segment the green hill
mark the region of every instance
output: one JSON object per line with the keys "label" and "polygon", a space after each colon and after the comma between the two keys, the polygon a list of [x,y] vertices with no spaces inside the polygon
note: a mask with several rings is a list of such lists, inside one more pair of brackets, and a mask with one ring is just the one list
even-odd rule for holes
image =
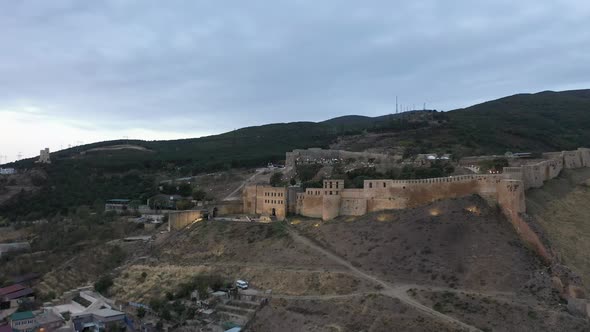
{"label": "green hill", "polygon": [[534,94],[519,94],[487,102],[462,109],[449,112],[453,134],[488,151],[517,150],[543,151],[573,149],[577,147],[587,145],[590,140],[590,90],[575,90],[573,91],[555,92],[547,91]]}
{"label": "green hill", "polygon": [[[449,152],[457,156],[472,154],[501,153],[508,151],[526,151],[535,152],[570,149],[586,145],[590,138],[590,90],[554,92],[549,91],[533,94],[519,94],[448,112],[416,111],[377,117],[345,116],[317,123],[311,122],[281,123],[250,127],[218,135],[191,139],[160,141],[119,140],[90,144],[52,153],[52,165],[34,166],[33,159],[16,162],[14,166],[22,168],[43,167],[48,175],[45,186],[33,199],[24,193],[7,205],[0,207],[0,216],[29,219],[61,212],[65,214],[80,205],[93,205],[110,198],[145,198],[154,193],[156,175],[163,173],[181,176],[237,167],[253,167],[284,159],[285,152],[298,148],[327,147],[338,139],[356,140],[368,133],[374,133],[376,138],[368,147],[379,146],[381,134],[391,137],[408,151]],[[100,150],[96,149],[123,144],[138,146],[146,149]],[[390,148],[391,140],[382,140]]]}

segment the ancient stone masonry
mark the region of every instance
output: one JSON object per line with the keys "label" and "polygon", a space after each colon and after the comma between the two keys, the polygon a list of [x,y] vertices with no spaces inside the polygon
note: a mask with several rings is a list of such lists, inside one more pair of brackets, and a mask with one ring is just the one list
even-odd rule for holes
{"label": "ancient stone masonry", "polygon": [[[529,226],[523,217],[526,213],[525,190],[542,186],[544,182],[557,177],[564,168],[590,167],[590,149],[580,148],[573,151],[551,152],[543,154],[544,160],[535,164],[504,168],[503,174],[470,175],[414,180],[365,180],[363,188],[357,189],[344,188],[344,180],[324,180],[322,188],[309,188],[304,192],[298,192],[293,188],[275,188],[267,186],[247,186],[244,191],[243,201],[245,213],[275,215],[279,220],[284,219],[287,213],[292,213],[327,220],[340,216],[357,216],[376,211],[417,207],[441,199],[461,197],[476,194],[493,203],[497,203],[523,240],[538,252],[544,259],[549,260],[550,256],[537,235]],[[297,158],[309,157],[310,150],[296,150],[287,154],[287,165],[294,165],[302,160]],[[333,157],[344,158],[348,156],[337,150]],[[323,159],[325,152],[331,150],[321,150]]]}
{"label": "ancient stone masonry", "polygon": [[287,214],[290,205],[293,209],[296,204],[292,203],[289,205],[289,201],[295,202],[297,192],[299,188],[294,188],[274,187],[266,185],[252,185],[250,186],[246,186],[243,192],[243,212],[247,214],[257,214],[271,216],[275,217],[279,220],[284,220]]}
{"label": "ancient stone masonry", "polygon": [[[514,181],[520,182],[523,190],[542,186],[545,181],[557,177],[563,168],[590,167],[590,149],[580,148],[573,151],[551,152],[543,154],[545,160],[535,164],[504,168],[503,174],[470,175],[412,180],[366,180],[362,189],[344,188],[344,180],[324,180],[322,188],[309,188],[304,192],[298,192],[293,188],[275,188],[268,186],[248,186],[244,191],[244,212],[256,214],[272,214],[283,219],[288,212],[326,220],[342,215],[362,215],[373,211],[410,208],[427,204],[436,200],[477,194],[492,202],[509,202],[498,197],[507,193],[504,189],[507,184],[514,185]],[[360,153],[350,152],[350,156],[343,151],[310,149],[287,152],[287,165],[294,165],[304,158],[314,158],[313,153],[320,153],[321,158],[346,158]],[[521,202],[515,204],[524,204],[524,195]],[[368,157],[374,154],[363,154]],[[517,208],[516,211],[526,212]]]}
{"label": "ancient stone masonry", "polygon": [[340,150],[326,150],[318,148],[309,148],[311,149],[303,150],[297,149],[286,153],[286,168],[295,168],[296,165],[301,164],[314,164],[329,165],[341,162],[345,162],[353,160],[369,166],[375,167],[379,171],[384,171],[393,167],[399,162],[400,157],[386,154],[363,152],[355,152]]}

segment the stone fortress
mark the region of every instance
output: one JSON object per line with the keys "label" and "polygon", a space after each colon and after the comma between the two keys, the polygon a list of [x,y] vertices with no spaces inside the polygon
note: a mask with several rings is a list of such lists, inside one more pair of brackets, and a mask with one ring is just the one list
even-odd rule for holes
{"label": "stone fortress", "polygon": [[297,149],[286,153],[286,160],[285,165],[287,169],[295,169],[296,164],[313,164],[330,165],[340,161],[353,160],[363,165],[375,167],[377,171],[385,171],[397,165],[401,160],[401,156],[367,152],[356,152],[340,150],[328,150],[317,148],[304,149]]}
{"label": "stone fortress", "polygon": [[[274,216],[279,220],[284,220],[288,213],[327,220],[340,216],[358,216],[377,211],[418,207],[440,199],[463,197],[476,194],[493,204],[497,203],[523,239],[534,247],[542,257],[549,259],[549,255],[538,237],[530,228],[524,218],[526,210],[524,190],[542,186],[544,182],[558,176],[563,169],[590,167],[590,149],[580,148],[573,151],[552,152],[544,153],[542,161],[532,164],[526,164],[519,167],[505,167],[502,174],[469,175],[415,180],[365,180],[363,188],[344,188],[344,180],[323,180],[323,188],[308,188],[304,193],[298,187],[273,187],[266,185],[252,185],[244,187],[243,196],[243,212],[247,214],[256,214]],[[295,163],[303,161],[301,152],[311,150],[297,150],[287,154],[287,167],[293,167]],[[364,157],[373,158],[363,153],[351,153],[350,158]],[[339,153],[327,158],[349,158]]]}

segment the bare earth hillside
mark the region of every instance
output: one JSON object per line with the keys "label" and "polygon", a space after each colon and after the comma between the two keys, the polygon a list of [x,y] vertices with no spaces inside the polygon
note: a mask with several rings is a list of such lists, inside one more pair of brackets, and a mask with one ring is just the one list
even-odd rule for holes
{"label": "bare earth hillside", "polygon": [[321,332],[350,331],[457,331],[453,327],[427,316],[412,308],[405,305],[398,300],[379,295],[366,295],[346,298],[310,300],[306,301],[298,300],[273,300],[271,304],[263,309],[258,313],[255,322],[250,326],[250,331],[314,331]]}
{"label": "bare earth hillside", "polygon": [[197,275],[218,274],[229,280],[243,278],[249,281],[253,289],[272,290],[272,300],[256,316],[246,330],[253,331],[461,331],[465,330],[502,331],[555,331],[563,327],[569,331],[590,331],[588,322],[569,314],[552,288],[547,267],[543,266],[534,254],[522,245],[511,226],[495,207],[490,207],[480,197],[473,197],[440,201],[424,207],[399,211],[387,211],[356,218],[341,218],[327,222],[310,219],[290,219],[289,224],[209,221],[197,223],[156,243],[145,261],[128,264],[118,274],[111,292],[118,300],[146,302],[174,292],[180,284]]}
{"label": "bare earth hillside", "polygon": [[526,195],[527,205],[527,212],[532,215],[541,225],[552,243],[553,247],[560,255],[565,264],[582,277],[587,289],[590,285],[590,234],[590,187],[588,182],[590,178],[590,169],[580,169],[578,170],[565,170],[559,178],[546,182],[542,188],[530,190]]}
{"label": "bare earth hillside", "polygon": [[294,221],[297,227],[326,247],[350,261],[354,265],[392,282],[399,281],[476,290],[517,291],[523,287],[535,270],[544,269],[534,254],[523,247],[512,227],[496,209],[488,207],[481,198],[474,196],[468,198],[440,201],[421,208],[395,211],[373,213],[359,218],[342,217],[333,221],[325,222]]}

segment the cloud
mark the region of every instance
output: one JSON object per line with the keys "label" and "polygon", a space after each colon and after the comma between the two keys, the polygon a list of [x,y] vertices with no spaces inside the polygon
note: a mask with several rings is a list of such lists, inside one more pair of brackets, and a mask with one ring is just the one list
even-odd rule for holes
{"label": "cloud", "polygon": [[[365,2],[327,0],[322,2],[300,0],[273,2],[257,0],[242,2],[216,1],[55,1],[7,1],[0,6],[0,116],[8,110],[32,107],[53,121],[69,127],[97,132],[118,131],[140,128],[150,133],[214,133],[244,126],[274,122],[323,119],[346,114],[377,115],[395,110],[395,97],[408,106],[421,105],[447,110],[514,93],[588,86],[590,71],[586,56],[590,51],[590,5],[582,1],[554,1],[546,4],[531,0],[515,1],[418,1],[402,3],[381,0]],[[0,136],[6,133],[4,121],[0,126]]]}

